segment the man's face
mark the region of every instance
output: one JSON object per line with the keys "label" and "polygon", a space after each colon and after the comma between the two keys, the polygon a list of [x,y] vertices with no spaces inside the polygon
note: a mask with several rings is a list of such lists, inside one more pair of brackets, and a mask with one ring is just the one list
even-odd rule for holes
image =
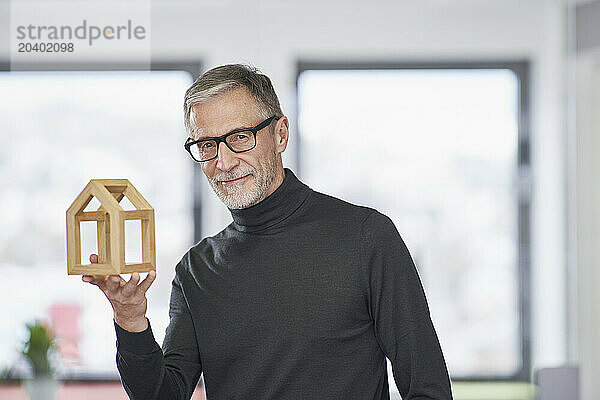
{"label": "man's face", "polygon": [[[218,158],[201,163],[202,169],[215,193],[226,206],[231,209],[247,208],[261,201],[273,192],[283,179],[283,169],[279,154],[285,149],[287,142],[287,119],[283,117],[261,130],[256,134],[256,145],[252,150],[241,153],[234,153],[223,143],[219,143]],[[192,107],[191,122],[198,129],[197,138],[220,136],[237,129],[252,127],[262,122],[263,118],[258,116],[256,102],[245,87],[230,90]],[[273,127],[279,122],[284,122],[286,134],[282,145],[280,135],[273,134]]]}

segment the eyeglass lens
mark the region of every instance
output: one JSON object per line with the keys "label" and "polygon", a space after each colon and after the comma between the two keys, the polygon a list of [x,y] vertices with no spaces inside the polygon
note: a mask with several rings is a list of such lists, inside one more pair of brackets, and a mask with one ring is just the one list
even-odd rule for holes
{"label": "eyeglass lens", "polygon": [[[229,148],[237,152],[247,151],[253,147],[255,143],[254,136],[251,131],[240,131],[228,136],[225,140]],[[195,144],[190,147],[190,151],[193,157],[198,161],[204,161],[216,157],[217,153],[217,140],[207,140]]]}

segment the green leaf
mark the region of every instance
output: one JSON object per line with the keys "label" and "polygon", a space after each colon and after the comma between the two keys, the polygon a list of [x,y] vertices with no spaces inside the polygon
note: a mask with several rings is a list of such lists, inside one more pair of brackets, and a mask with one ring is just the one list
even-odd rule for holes
{"label": "green leaf", "polygon": [[36,323],[26,324],[28,330],[29,336],[27,340],[23,345],[21,352],[28,360],[31,365],[35,376],[51,376],[54,371],[53,367],[50,362],[50,353],[55,350],[55,341],[53,336],[49,329],[43,324],[38,321],[34,322]]}

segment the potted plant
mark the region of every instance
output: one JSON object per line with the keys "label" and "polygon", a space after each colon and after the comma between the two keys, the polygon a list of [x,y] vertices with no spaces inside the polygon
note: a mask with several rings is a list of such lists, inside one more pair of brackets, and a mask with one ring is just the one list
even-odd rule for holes
{"label": "potted plant", "polygon": [[26,358],[32,369],[33,377],[24,381],[26,390],[31,400],[54,400],[58,387],[58,382],[55,376],[55,370],[51,361],[51,357],[56,347],[54,338],[51,332],[43,323],[37,321],[34,323],[26,325],[28,330],[29,337],[24,343],[21,352]]}

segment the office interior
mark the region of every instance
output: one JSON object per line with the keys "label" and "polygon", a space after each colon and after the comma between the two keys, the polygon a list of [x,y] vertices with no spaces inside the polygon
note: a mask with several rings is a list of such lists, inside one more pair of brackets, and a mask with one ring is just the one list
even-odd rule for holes
{"label": "office interior", "polygon": [[[65,211],[91,178],[128,178],[153,206],[156,214],[157,280],[148,294],[148,316],[159,344],[169,323],[168,302],[175,265],[189,248],[207,236],[215,235],[231,222],[231,214],[213,193],[203,174],[184,149],[183,94],[195,79],[213,66],[232,63],[251,64],[270,77],[290,126],[290,139],[282,162],[313,189],[380,210],[392,219],[410,251],[422,281],[457,400],[596,399],[600,396],[600,299],[598,295],[600,255],[597,243],[600,233],[600,161],[600,0],[536,0],[316,1],[312,0],[83,2],[101,14],[114,5],[123,20],[130,19],[144,27],[145,40],[132,43],[129,56],[115,53],[104,43],[72,60],[67,57],[32,61],[17,53],[16,20],[44,21],[41,9],[65,13],[54,23],[80,23],[84,15],[67,2],[0,1],[0,269],[2,273],[0,319],[0,398],[29,399],[24,382],[31,377],[31,367],[20,352],[27,335],[27,324],[41,320],[53,328],[60,345],[53,359],[57,366],[59,386],[56,398],[126,399],[115,364],[115,336],[110,305],[99,291],[66,272]],[[125,226],[127,251],[132,260],[140,257],[139,224]],[[83,255],[97,251],[96,226],[88,222],[81,230]],[[388,361],[390,399],[400,399]],[[206,398],[201,378],[193,399]]]}

